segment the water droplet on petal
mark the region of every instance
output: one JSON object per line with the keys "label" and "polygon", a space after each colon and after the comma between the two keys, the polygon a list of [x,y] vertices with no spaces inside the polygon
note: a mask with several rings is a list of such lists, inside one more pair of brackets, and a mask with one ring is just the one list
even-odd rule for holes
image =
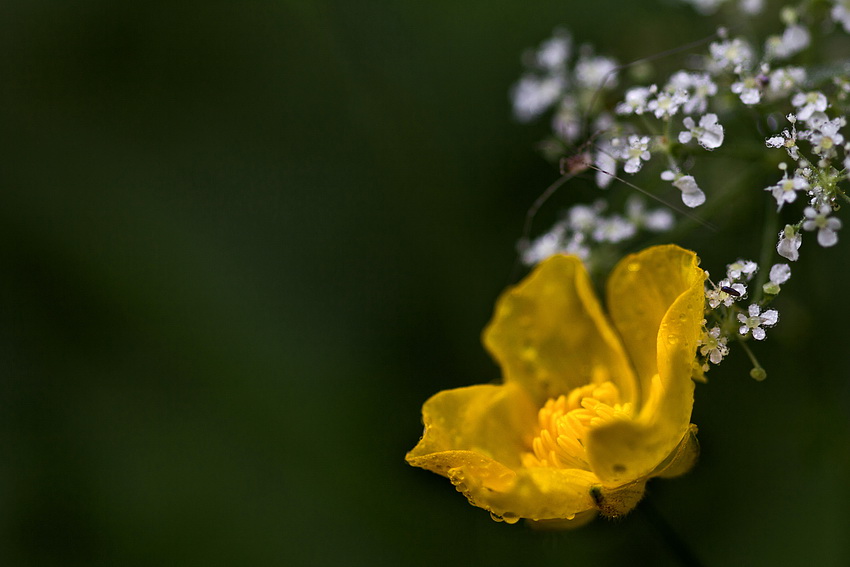
{"label": "water droplet on petal", "polygon": [[502,517],[505,523],[510,524],[516,524],[519,520],[520,519],[517,515],[510,513],[505,513]]}
{"label": "water droplet on petal", "polygon": [[492,512],[490,512],[490,515],[493,520],[497,522],[502,522],[503,520],[504,519],[500,516]]}
{"label": "water droplet on petal", "polygon": [[641,264],[637,262],[632,262],[627,265],[627,270],[630,272],[636,272],[640,270],[641,268]]}
{"label": "water droplet on petal", "polygon": [[667,338],[668,342],[670,345],[674,345],[678,343],[679,339],[680,338],[676,335],[671,333],[672,334],[668,334]]}

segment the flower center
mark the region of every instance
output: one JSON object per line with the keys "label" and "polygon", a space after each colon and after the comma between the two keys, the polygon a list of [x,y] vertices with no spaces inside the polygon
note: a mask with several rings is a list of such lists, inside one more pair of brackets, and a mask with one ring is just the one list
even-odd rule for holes
{"label": "flower center", "polygon": [[566,396],[562,395],[548,400],[538,413],[538,432],[532,443],[532,452],[523,454],[523,465],[529,467],[575,468],[590,470],[585,449],[585,440],[588,431],[603,424],[620,419],[630,419],[634,413],[632,403],[619,404],[619,391],[613,383],[607,381],[599,384],[590,384],[573,390]]}

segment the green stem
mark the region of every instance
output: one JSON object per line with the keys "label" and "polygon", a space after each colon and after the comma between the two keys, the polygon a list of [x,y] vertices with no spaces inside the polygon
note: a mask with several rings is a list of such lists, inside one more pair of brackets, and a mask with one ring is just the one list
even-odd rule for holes
{"label": "green stem", "polygon": [[760,302],[763,297],[763,286],[766,282],[769,272],[768,266],[771,260],[776,240],[778,236],[778,216],[774,210],[772,199],[766,199],[767,203],[763,225],[762,241],[759,262],[760,268],[755,281],[755,289],[752,294],[756,302]]}
{"label": "green stem", "polygon": [[739,343],[751,361],[753,367],[750,372],[750,376],[757,381],[762,381],[766,378],[767,374],[745,341],[741,340]]}

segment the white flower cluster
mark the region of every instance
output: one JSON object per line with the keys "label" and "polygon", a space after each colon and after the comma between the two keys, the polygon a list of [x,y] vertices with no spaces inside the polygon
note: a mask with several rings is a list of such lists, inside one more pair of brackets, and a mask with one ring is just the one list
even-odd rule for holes
{"label": "white flower cluster", "polygon": [[656,233],[669,231],[675,222],[672,215],[668,209],[647,209],[643,200],[633,195],[626,202],[624,215],[616,213],[604,215],[607,205],[605,201],[599,200],[591,205],[577,205],[567,210],[562,219],[554,224],[547,232],[525,246],[520,245],[521,258],[524,265],[532,266],[555,254],[569,254],[578,256],[587,263],[591,263],[594,246],[621,243],[633,238],[641,231]]}
{"label": "white flower cluster", "polygon": [[[584,47],[570,66],[572,45],[566,32],[559,32],[527,57],[527,72],[514,89],[514,111],[519,119],[529,119],[553,108],[553,138],[544,145],[550,156],[568,163],[578,143],[585,141],[588,148],[581,148],[582,168],[594,170],[596,184],[604,190],[617,180],[663,202],[668,194],[676,195],[689,208],[699,207],[711,199],[733,198],[736,194],[734,183],[715,190],[696,164],[710,155],[751,162],[753,172],[759,165],[779,162],[780,173],[763,178],[763,195],[783,219],[775,246],[779,256],[789,261],[798,261],[804,233],[813,233],[820,247],[836,246],[843,222],[835,215],[842,201],[850,203],[846,188],[850,179],[850,137],[845,131],[850,103],[850,64],[830,62],[833,34],[850,33],[850,0],[826,0],[781,8],[771,36],[734,36],[721,27],[702,55],[688,57],[690,67],[642,84],[617,85],[616,64]],[[787,263],[776,263],[753,284],[756,263],[740,260],[727,266],[726,277],[706,288],[707,314],[699,350],[706,366],[720,363],[729,351],[730,341],[765,340],[768,328],[778,323],[778,312],[768,307],[792,272]],[[613,244],[633,237],[638,230],[621,216],[602,217],[603,205],[575,207],[545,235],[522,248],[524,262],[532,264],[553,253],[566,252],[589,258],[591,244]],[[737,18],[760,14],[768,5],[762,0],[682,0],[706,15],[720,10]],[[766,270],[774,244],[770,229],[761,254]],[[766,374],[747,347],[743,346],[754,363],[752,377],[762,380]],[[642,176],[642,187],[618,177],[621,173]],[[734,137],[735,152],[724,148],[727,137]],[[660,173],[662,184],[645,181]],[[745,153],[751,147],[763,155]],[[735,25],[736,31],[755,28]]]}
{"label": "white flower cluster", "polygon": [[838,240],[837,232],[842,226],[841,221],[832,215],[840,197],[846,199],[844,191],[839,187],[839,183],[847,179],[850,168],[850,142],[845,143],[844,135],[840,131],[846,124],[845,116],[829,117],[829,104],[826,95],[822,91],[797,92],[790,98],[790,103],[797,113],[786,116],[791,126],[778,135],[769,137],[765,142],[768,147],[782,149],[794,160],[794,169],[790,175],[788,163],[779,164],[784,176],[776,184],[765,188],[775,198],[779,210],[784,204],[796,202],[798,193],[805,193],[809,204],[804,208],[799,223],[786,225],[779,234],[777,250],[780,255],[792,261],[798,260],[802,237],[801,230],[817,233],[817,242],[824,247],[834,246]]}
{"label": "white flower cluster", "polygon": [[[726,277],[717,283],[709,282],[706,287],[707,320],[703,322],[703,332],[698,349],[703,359],[702,371],[708,371],[710,363],[715,365],[720,364],[729,351],[728,342],[734,338],[743,339],[749,337],[759,341],[766,339],[766,329],[775,325],[779,319],[779,312],[774,309],[763,310],[764,305],[773,299],[780,291],[780,286],[790,279],[791,271],[787,264],[776,264],[771,267],[769,274],[769,282],[762,285],[765,298],[761,301],[750,303],[745,309],[737,303],[748,299],[748,286],[760,268],[751,260],[740,259],[726,266]],[[752,376],[764,378],[764,370],[756,364]],[[708,329],[708,318],[715,324]]]}
{"label": "white flower cluster", "polygon": [[577,57],[571,66],[573,46],[570,34],[563,30],[556,30],[553,37],[543,42],[537,50],[525,54],[524,63],[526,70],[519,82],[514,85],[511,93],[514,115],[520,122],[529,122],[552,108],[557,107],[551,123],[553,130],[560,139],[566,142],[575,142],[581,135],[581,120],[597,91],[614,88],[617,83],[616,72],[618,65],[613,59],[595,55],[588,46],[582,46]]}

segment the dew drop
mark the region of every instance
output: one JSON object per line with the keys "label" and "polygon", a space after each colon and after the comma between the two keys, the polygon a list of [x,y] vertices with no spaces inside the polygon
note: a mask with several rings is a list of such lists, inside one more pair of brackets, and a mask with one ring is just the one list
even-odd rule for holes
{"label": "dew drop", "polygon": [[566,520],[574,520],[576,516],[576,514],[574,513],[572,514],[570,514],[565,517]]}
{"label": "dew drop", "polygon": [[641,264],[637,262],[632,262],[627,265],[627,270],[630,272],[636,272],[640,270],[641,268]]}
{"label": "dew drop", "polygon": [[490,512],[490,515],[493,520],[497,522],[502,522],[503,520],[504,519],[500,516],[492,512]]}
{"label": "dew drop", "polygon": [[517,515],[510,513],[505,513],[502,517],[503,521],[508,524],[516,524],[519,520],[520,519]]}
{"label": "dew drop", "polygon": [[668,342],[670,345],[674,345],[678,343],[679,339],[677,335],[670,333],[672,334],[668,334],[667,338]]}

